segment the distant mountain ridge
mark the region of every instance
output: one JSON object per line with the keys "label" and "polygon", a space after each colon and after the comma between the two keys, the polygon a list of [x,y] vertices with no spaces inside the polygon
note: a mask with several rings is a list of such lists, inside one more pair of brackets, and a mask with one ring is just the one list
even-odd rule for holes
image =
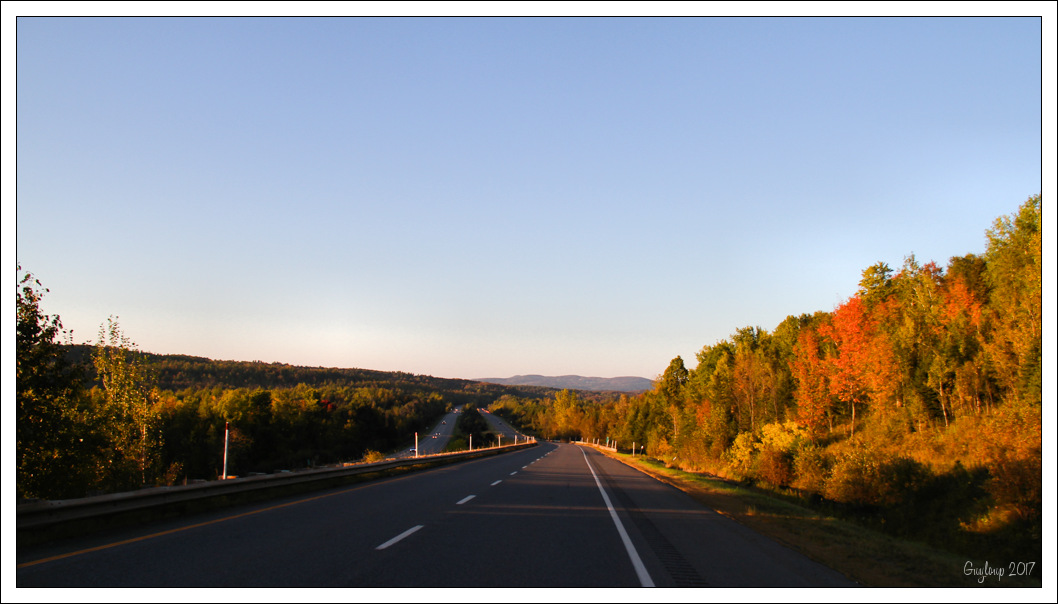
{"label": "distant mountain ridge", "polygon": [[548,376],[534,375],[519,375],[508,378],[480,378],[475,381],[512,386],[536,386],[577,390],[600,391],[638,392],[653,389],[653,381],[642,377],[626,376],[610,378],[592,377],[587,377],[576,375]]}

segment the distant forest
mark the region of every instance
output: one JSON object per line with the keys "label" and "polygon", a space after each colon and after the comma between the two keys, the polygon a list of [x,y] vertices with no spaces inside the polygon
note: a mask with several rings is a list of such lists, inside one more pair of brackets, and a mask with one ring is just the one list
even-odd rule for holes
{"label": "distant forest", "polygon": [[41,313],[38,303],[47,290],[26,274],[19,295],[19,342],[18,493],[23,498],[68,498],[218,477],[222,471],[225,423],[229,424],[228,473],[268,472],[372,457],[404,447],[454,405],[486,406],[503,395],[537,399],[554,394],[554,389],[528,386],[506,386],[396,372],[297,366],[278,363],[219,361],[183,355],[158,355],[137,351],[113,318],[108,321],[104,341],[93,345],[60,344],[61,320]]}
{"label": "distant forest", "polygon": [[630,376],[610,378],[588,377],[575,375],[553,376],[531,375],[519,375],[508,378],[481,378],[477,381],[499,384],[542,386],[552,388],[601,392],[627,392],[632,393],[650,390],[653,386],[653,381],[645,378]]}

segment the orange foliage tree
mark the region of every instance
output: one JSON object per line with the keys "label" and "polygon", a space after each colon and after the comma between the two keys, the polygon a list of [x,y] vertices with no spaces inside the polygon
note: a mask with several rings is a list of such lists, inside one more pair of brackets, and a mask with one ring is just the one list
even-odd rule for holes
{"label": "orange foliage tree", "polygon": [[943,300],[938,329],[939,349],[933,365],[943,368],[944,380],[940,382],[942,389],[946,386],[946,392],[941,392],[942,400],[949,399],[948,405],[956,414],[965,409],[980,412],[983,395],[988,391],[987,375],[980,357],[983,343],[982,326],[983,306],[961,276],[948,276],[942,295]]}
{"label": "orange foliage tree", "polygon": [[833,398],[830,393],[830,379],[832,368],[825,352],[826,342],[814,328],[806,328],[799,333],[790,364],[791,370],[799,387],[793,392],[798,411],[798,421],[809,430],[810,435],[814,438],[821,436],[824,428],[832,428],[831,410]]}
{"label": "orange foliage tree", "polygon": [[889,402],[895,401],[899,377],[899,367],[888,336],[880,329],[878,317],[884,313],[884,303],[875,307],[878,315],[869,314],[859,295],[851,298],[835,310],[831,322],[821,328],[821,334],[834,344],[837,353],[829,359],[832,369],[829,384],[830,394],[842,402],[849,403],[853,433],[855,430],[856,406],[875,404],[884,410]]}

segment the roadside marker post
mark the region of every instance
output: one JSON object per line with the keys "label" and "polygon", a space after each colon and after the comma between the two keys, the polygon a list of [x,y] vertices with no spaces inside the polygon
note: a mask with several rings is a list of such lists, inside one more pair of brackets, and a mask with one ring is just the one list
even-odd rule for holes
{"label": "roadside marker post", "polygon": [[229,422],[225,422],[225,439],[224,443],[223,464],[222,480],[227,480],[227,474],[228,476],[227,467],[228,450],[229,430]]}

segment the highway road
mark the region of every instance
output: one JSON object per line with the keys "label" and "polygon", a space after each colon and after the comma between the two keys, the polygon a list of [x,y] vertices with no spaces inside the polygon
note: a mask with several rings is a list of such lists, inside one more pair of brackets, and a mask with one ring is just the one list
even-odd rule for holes
{"label": "highway road", "polygon": [[17,587],[294,587],[568,587],[853,586],[850,580],[698,504],[684,493],[585,446],[543,443],[536,447],[369,483],[149,525],[18,551]]}
{"label": "highway road", "polygon": [[491,431],[499,433],[502,437],[501,444],[515,444],[527,441],[528,438],[512,427],[503,419],[481,408],[480,413],[489,425]]}
{"label": "highway road", "polygon": [[[432,429],[427,432],[418,435],[418,450],[420,455],[429,455],[443,452],[452,436],[461,408],[457,408],[445,414]],[[413,446],[401,452],[400,457],[411,457],[415,455]]]}
{"label": "highway road", "polygon": [[[418,441],[418,455],[430,455],[444,452],[445,448],[453,435],[455,426],[462,411],[462,406],[447,413],[429,431],[419,434]],[[504,421],[483,409],[479,409],[480,414],[490,426],[490,430],[500,433],[503,437],[501,443],[508,445],[518,442],[524,442],[529,438],[519,432]],[[405,458],[415,456],[414,444],[399,452],[395,457]],[[475,443],[475,446],[479,446],[483,443]]]}

